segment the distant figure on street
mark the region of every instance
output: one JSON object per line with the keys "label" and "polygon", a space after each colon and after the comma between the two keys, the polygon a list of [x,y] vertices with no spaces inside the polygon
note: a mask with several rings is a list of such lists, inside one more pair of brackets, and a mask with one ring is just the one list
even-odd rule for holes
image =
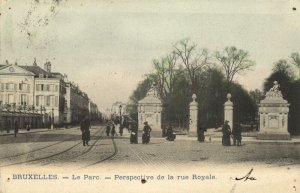
{"label": "distant figure on street", "polygon": [[205,128],[202,126],[204,125],[200,125],[198,128],[197,135],[198,133],[198,141],[200,142],[204,142],[205,140],[205,134],[204,136]]}
{"label": "distant figure on street", "polygon": [[107,124],[106,131],[107,136],[109,136],[110,130],[111,130],[110,125],[111,124]]}
{"label": "distant figure on street", "polygon": [[225,122],[222,128],[223,137],[222,138],[222,142],[223,146],[230,146],[231,144],[230,140],[231,130],[230,126],[228,125],[229,121],[225,120]]}
{"label": "distant figure on street", "polygon": [[241,145],[241,141],[242,137],[241,136],[242,128],[240,124],[241,123],[236,123],[233,128],[232,133],[233,137],[233,141],[234,145],[240,146]]}
{"label": "distant figure on street", "polygon": [[138,142],[138,129],[136,123],[133,123],[131,128],[130,135],[130,143],[133,144],[137,144]]}
{"label": "distant figure on street", "polygon": [[173,129],[171,125],[169,124],[167,128],[167,130],[166,137],[167,135],[166,139],[169,141],[174,141],[176,137],[175,133],[173,133]]}
{"label": "distant figure on street", "polygon": [[114,122],[113,124],[112,122],[111,129],[111,135],[114,137],[116,133],[115,128]]}
{"label": "distant figure on street", "polygon": [[14,126],[14,137],[17,137],[17,135],[19,128],[18,121],[15,121]]}
{"label": "distant figure on street", "polygon": [[83,146],[87,145],[88,147],[88,143],[90,139],[90,122],[88,118],[86,118],[88,117],[84,118],[81,122],[80,128],[82,133]]}
{"label": "distant figure on street", "polygon": [[30,123],[27,123],[26,126],[26,130],[29,131],[30,131],[31,128]]}
{"label": "distant figure on street", "polygon": [[123,134],[123,126],[120,122],[119,128],[119,132],[121,137]]}
{"label": "distant figure on street", "polygon": [[147,120],[145,123],[144,121],[144,126],[142,139],[142,143],[144,144],[148,144],[150,141],[150,134],[152,130],[150,126],[149,127]]}
{"label": "distant figure on street", "polygon": [[7,133],[10,133],[11,126],[11,122],[12,121],[8,120],[7,119],[6,126]]}

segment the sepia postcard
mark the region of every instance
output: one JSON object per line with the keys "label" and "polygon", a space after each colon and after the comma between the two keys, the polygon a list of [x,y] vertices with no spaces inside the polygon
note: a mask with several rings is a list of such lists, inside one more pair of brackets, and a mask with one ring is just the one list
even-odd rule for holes
{"label": "sepia postcard", "polygon": [[300,0],[267,0],[263,1],[239,0],[19,0],[0,0],[0,193],[86,193],[115,192],[130,193],[134,192],[165,193],[197,192],[252,193],[300,192],[300,9]]}

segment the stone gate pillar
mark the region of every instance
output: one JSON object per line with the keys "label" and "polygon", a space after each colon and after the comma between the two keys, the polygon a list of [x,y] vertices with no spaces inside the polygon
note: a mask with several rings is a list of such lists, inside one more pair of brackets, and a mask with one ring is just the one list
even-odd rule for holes
{"label": "stone gate pillar", "polygon": [[223,124],[225,121],[225,120],[229,121],[228,125],[229,125],[232,131],[233,127],[233,104],[231,100],[230,101],[231,97],[231,95],[229,92],[227,95],[227,99],[229,99],[225,102],[224,107],[224,120]]}
{"label": "stone gate pillar", "polygon": [[144,98],[138,102],[138,126],[139,130],[143,130],[144,124],[144,122],[148,122],[149,125],[152,129],[151,136],[154,137],[162,137],[163,135],[163,129],[162,131],[163,121],[162,117],[163,115],[163,104],[158,95],[155,85],[152,85],[150,89],[148,91],[145,98]]}
{"label": "stone gate pillar", "polygon": [[189,123],[189,137],[193,137],[197,136],[198,120],[198,103],[195,101],[197,97],[196,98],[196,94],[193,94],[192,97],[193,101],[191,102],[189,106],[190,106],[190,110]]}
{"label": "stone gate pillar", "polygon": [[260,101],[259,109],[260,125],[260,130],[258,134],[257,139],[266,140],[290,140],[290,135],[288,131],[288,118],[289,108],[290,104],[285,100],[284,100],[281,92],[279,89],[279,85],[277,81],[274,81],[274,86],[267,92],[264,100]]}

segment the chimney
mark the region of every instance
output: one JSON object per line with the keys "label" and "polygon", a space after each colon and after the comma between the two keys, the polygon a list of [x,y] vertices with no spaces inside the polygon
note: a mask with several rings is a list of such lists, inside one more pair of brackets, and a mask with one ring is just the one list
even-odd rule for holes
{"label": "chimney", "polygon": [[34,58],[33,66],[37,66],[36,58]]}
{"label": "chimney", "polygon": [[44,65],[44,70],[50,73],[51,73],[51,62],[47,60],[46,59],[46,63]]}

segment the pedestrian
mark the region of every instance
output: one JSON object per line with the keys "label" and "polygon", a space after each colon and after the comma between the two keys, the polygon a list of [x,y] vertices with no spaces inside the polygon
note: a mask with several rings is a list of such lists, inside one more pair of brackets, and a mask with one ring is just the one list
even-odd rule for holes
{"label": "pedestrian", "polygon": [[110,128],[110,124],[107,124],[106,131],[107,136],[109,136],[110,131],[111,129]]}
{"label": "pedestrian", "polygon": [[242,138],[241,136],[242,128],[240,124],[241,123],[236,123],[233,128],[232,133],[233,137],[233,141],[234,145],[240,146],[241,144],[241,138]]}
{"label": "pedestrian", "polygon": [[88,143],[90,139],[90,132],[89,127],[90,129],[90,122],[88,118],[84,118],[81,122],[80,128],[82,133],[83,146],[88,145],[86,146],[90,145]]}
{"label": "pedestrian", "polygon": [[150,141],[150,134],[152,130],[150,126],[149,127],[147,120],[145,123],[144,121],[144,126],[142,139],[142,143],[144,144],[148,144]]}
{"label": "pedestrian", "polygon": [[130,143],[133,144],[137,144],[138,142],[138,129],[136,124],[134,122],[131,127],[130,136]]}
{"label": "pedestrian", "polygon": [[19,128],[18,121],[15,121],[14,126],[14,137],[17,137],[17,135]]}
{"label": "pedestrian", "polygon": [[26,128],[27,131],[30,131],[31,128],[30,123],[27,123]]}
{"label": "pedestrian", "polygon": [[205,141],[205,137],[204,133],[205,129],[201,124],[198,128],[197,135],[198,133],[198,141],[200,142],[204,142]]}
{"label": "pedestrian", "polygon": [[222,128],[223,137],[222,138],[222,142],[223,146],[230,146],[231,144],[230,140],[231,130],[230,126],[228,125],[229,121],[225,120],[225,122]]}
{"label": "pedestrian", "polygon": [[165,135],[167,135],[166,139],[169,141],[174,141],[176,137],[176,135],[174,134],[172,126],[169,124],[168,125],[167,130],[167,134]]}
{"label": "pedestrian", "polygon": [[12,121],[8,120],[7,119],[6,126],[7,133],[11,133],[10,132],[11,126],[12,128],[11,122]]}
{"label": "pedestrian", "polygon": [[120,122],[119,129],[120,136],[122,136],[123,132],[123,126]]}
{"label": "pedestrian", "polygon": [[115,131],[115,126],[113,122],[111,125],[111,134],[114,138],[114,136],[116,132]]}

